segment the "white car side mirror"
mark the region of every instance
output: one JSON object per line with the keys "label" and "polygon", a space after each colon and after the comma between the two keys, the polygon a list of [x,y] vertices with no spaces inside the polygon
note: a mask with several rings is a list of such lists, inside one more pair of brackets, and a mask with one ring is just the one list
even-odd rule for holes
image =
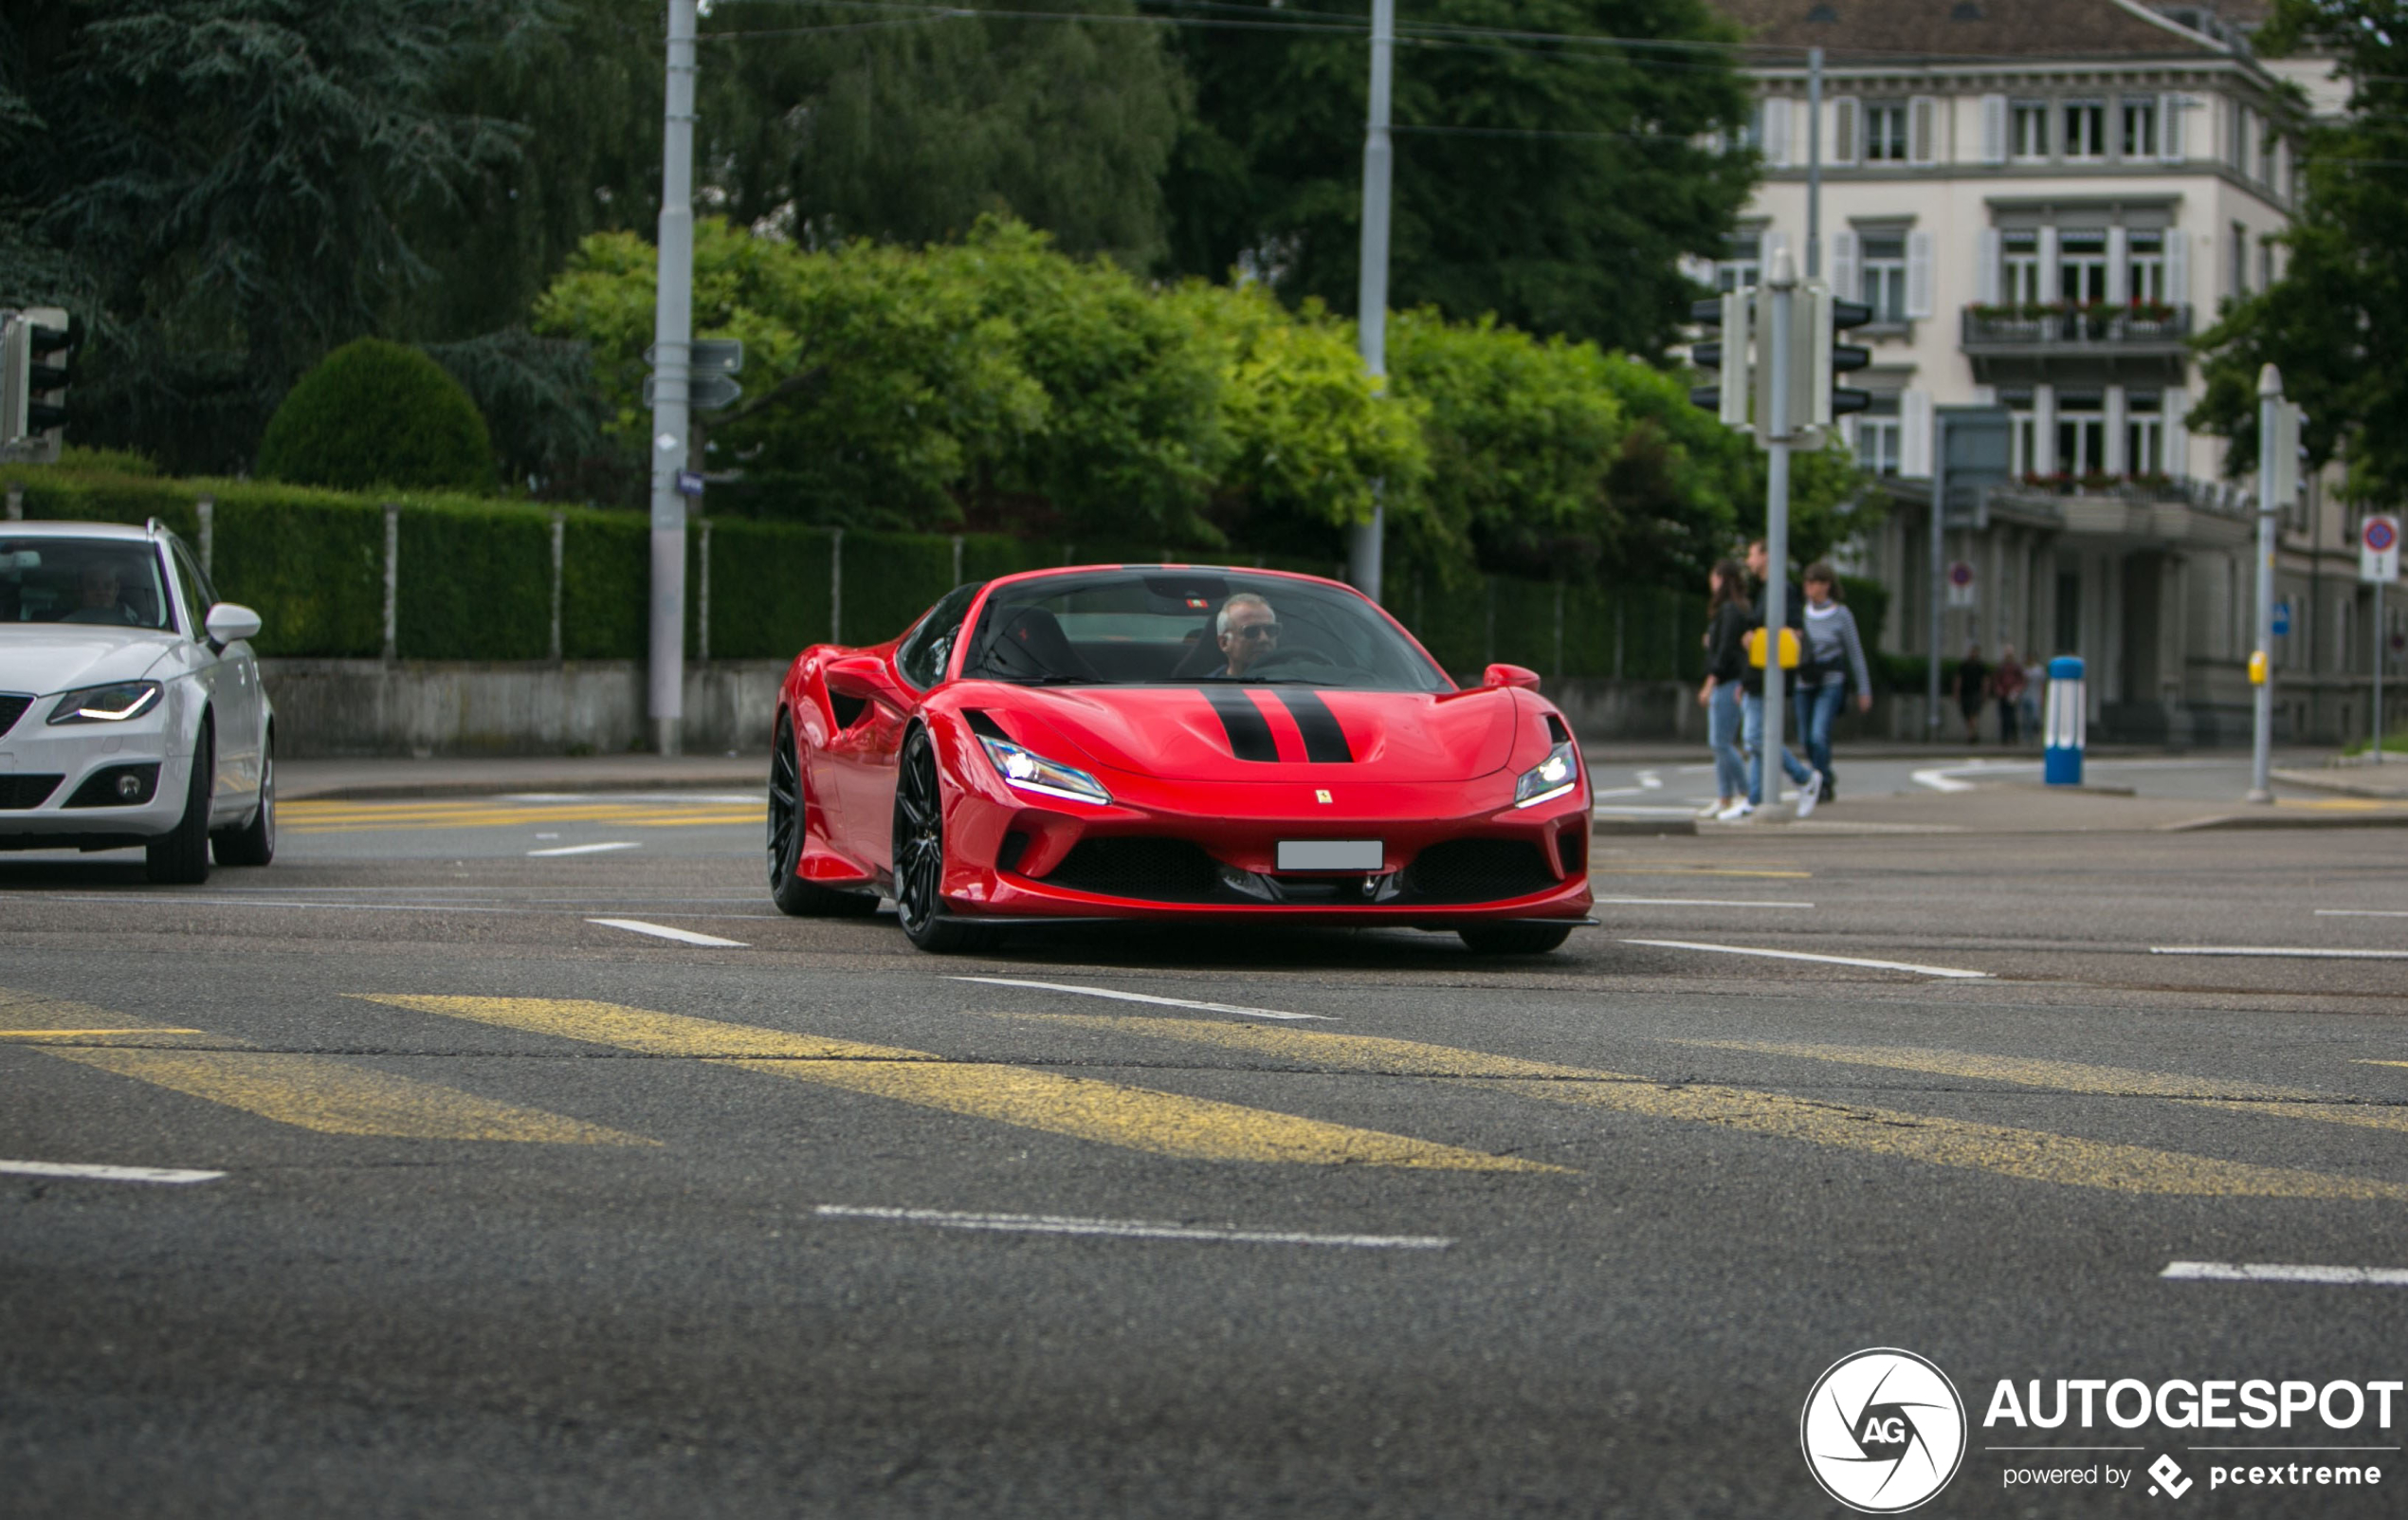
{"label": "white car side mirror", "polygon": [[261,616],[250,608],[228,602],[220,602],[210,608],[205,619],[205,630],[211,646],[221,650],[228,644],[256,637],[263,626]]}

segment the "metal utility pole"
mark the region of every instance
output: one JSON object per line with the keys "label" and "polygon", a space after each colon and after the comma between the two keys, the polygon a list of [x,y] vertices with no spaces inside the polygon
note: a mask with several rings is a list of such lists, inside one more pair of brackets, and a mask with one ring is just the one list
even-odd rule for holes
{"label": "metal utility pole", "polygon": [[1943,635],[1945,572],[1944,541],[1947,480],[1947,421],[1944,413],[1935,416],[1934,454],[1930,509],[1928,601],[1927,732],[1936,734],[1943,723],[1941,662]]}
{"label": "metal utility pole", "polygon": [[[1384,344],[1388,285],[1393,155],[1390,130],[1395,18],[1395,0],[1373,0],[1369,95],[1365,144],[1359,284],[1359,345],[1364,367],[1376,394],[1384,395],[1386,381]],[[1356,587],[1376,602],[1381,599],[1384,522],[1381,483],[1375,481],[1373,517],[1352,528],[1350,563]]]}
{"label": "metal utility pole", "polygon": [[[1809,116],[1807,138],[1808,161],[1805,268],[1808,281],[1816,280],[1823,274],[1820,248],[1820,205],[1821,174],[1820,151],[1820,119],[1822,106],[1824,52],[1820,47],[1809,48]],[[1856,299],[1852,294],[1840,292],[1845,299]]]}
{"label": "metal utility pole", "polygon": [[2276,365],[2266,363],[2259,375],[2258,481],[2259,511],[2256,577],[2256,637],[2251,673],[2253,679],[2253,744],[2252,784],[2246,799],[2253,802],[2271,802],[2270,778],[2272,711],[2272,640],[2279,476],[2284,475],[2280,419],[2283,407],[2282,380]]}
{"label": "metal utility pole", "polygon": [[668,0],[662,201],[658,232],[650,514],[651,561],[648,708],[660,755],[676,755],[680,751],[683,693],[686,509],[679,477],[687,465],[693,251],[692,167],[696,66],[697,0]]}
{"label": "metal utility pole", "polygon": [[1756,760],[1763,776],[1767,802],[1778,800],[1785,770],[1779,760],[1785,753],[1784,706],[1786,671],[1782,668],[1781,650],[1787,617],[1788,519],[1793,408],[1797,398],[1792,397],[1792,314],[1797,284],[1796,272],[1786,249],[1780,249],[1766,262],[1766,285],[1770,293],[1761,361],[1769,367],[1768,404],[1760,433],[1768,451],[1768,480],[1764,619],[1766,658],[1763,684],[1764,740]]}

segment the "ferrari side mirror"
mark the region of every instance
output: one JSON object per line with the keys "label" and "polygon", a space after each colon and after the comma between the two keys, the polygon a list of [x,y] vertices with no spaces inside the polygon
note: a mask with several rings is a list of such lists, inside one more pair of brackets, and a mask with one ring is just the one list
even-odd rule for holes
{"label": "ferrari side mirror", "polygon": [[1485,671],[1482,686],[1486,687],[1514,687],[1535,690],[1540,689],[1541,678],[1536,671],[1515,665],[1499,663],[1489,665]]}

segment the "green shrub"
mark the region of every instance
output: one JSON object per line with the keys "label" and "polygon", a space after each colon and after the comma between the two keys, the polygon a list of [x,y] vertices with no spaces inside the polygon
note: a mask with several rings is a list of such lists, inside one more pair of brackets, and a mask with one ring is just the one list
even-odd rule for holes
{"label": "green shrub", "polygon": [[843,542],[843,605],[840,642],[863,647],[898,636],[953,585],[951,540],[944,536],[848,531]]}
{"label": "green shrub", "polygon": [[332,493],[254,483],[210,483],[215,499],[211,573],[220,595],[259,611],[263,627],[253,646],[261,655],[275,656],[375,657],[382,648],[384,514],[379,504]]}
{"label": "green shrub", "polygon": [[550,643],[550,513],[536,507],[406,500],[400,514],[397,602],[397,651],[416,659],[526,660],[546,658]]}
{"label": "green shrub", "polygon": [[354,489],[380,486],[431,489],[477,489],[492,485],[493,458],[486,425],[465,390],[425,353],[378,339],[361,339],[335,351],[293,386],[267,427],[259,458],[260,474],[277,480]]}
{"label": "green shrub", "polygon": [[114,474],[84,474],[61,467],[9,469],[7,480],[24,486],[23,509],[26,519],[116,522],[139,525],[155,517],[191,542],[196,540],[198,519],[195,504],[199,491],[192,483]]}
{"label": "green shrub", "polygon": [[642,659],[648,652],[650,564],[648,516],[642,513],[575,509],[564,512],[562,580],[562,655],[571,660]]}
{"label": "green shrub", "polygon": [[710,543],[712,658],[786,659],[808,646],[828,641],[830,631],[830,532],[824,529],[735,519],[713,519]]}

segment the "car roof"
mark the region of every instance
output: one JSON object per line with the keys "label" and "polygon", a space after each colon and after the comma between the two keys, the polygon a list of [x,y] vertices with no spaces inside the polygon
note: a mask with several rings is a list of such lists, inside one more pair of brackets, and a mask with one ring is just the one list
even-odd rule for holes
{"label": "car roof", "polygon": [[155,536],[151,527],[111,522],[43,521],[39,522],[0,522],[0,536],[56,539],[98,539],[126,541],[149,541]]}
{"label": "car roof", "polygon": [[1085,576],[1107,572],[1118,572],[1217,575],[1268,577],[1320,585],[1360,595],[1357,589],[1339,580],[1295,572],[1253,566],[1195,562],[1146,563],[1103,562],[1086,564],[1043,567],[998,576],[987,583],[991,586],[1020,583],[1062,577]]}

